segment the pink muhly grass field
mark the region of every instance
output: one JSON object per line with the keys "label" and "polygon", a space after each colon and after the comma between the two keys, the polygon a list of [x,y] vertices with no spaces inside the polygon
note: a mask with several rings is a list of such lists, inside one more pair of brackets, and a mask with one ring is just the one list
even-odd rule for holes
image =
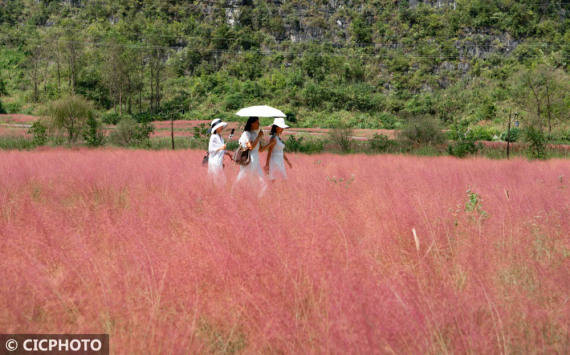
{"label": "pink muhly grass field", "polygon": [[112,353],[188,353],[192,352],[379,353],[565,353],[568,349],[570,276],[569,195],[570,163],[566,160],[539,162],[393,156],[291,155],[290,181],[271,186],[262,200],[242,189],[230,196],[231,185],[238,168],[226,161],[229,186],[217,190],[207,179],[206,170],[200,166],[202,151],[70,150],[58,149],[32,152],[0,151],[0,332],[4,333],[109,333]]}

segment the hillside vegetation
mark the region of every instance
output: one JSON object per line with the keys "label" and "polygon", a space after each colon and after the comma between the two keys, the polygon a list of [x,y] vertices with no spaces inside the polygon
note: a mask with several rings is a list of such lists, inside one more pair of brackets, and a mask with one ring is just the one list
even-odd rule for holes
{"label": "hillside vegetation", "polygon": [[568,140],[568,61],[570,50],[569,1],[522,0],[404,1],[385,0],[367,1],[192,1],[162,0],[30,1],[5,1],[0,4],[0,91],[3,110],[12,113],[42,113],[47,103],[71,94],[81,95],[93,102],[101,118],[111,121],[129,115],[137,120],[178,118],[207,119],[217,116],[232,120],[234,111],[244,105],[264,103],[277,106],[289,114],[289,121],[301,127],[333,127],[341,123],[360,128],[397,128],[425,116],[436,118],[444,125],[466,129],[483,126],[486,136],[500,136],[510,111],[519,113],[518,121],[535,124],[558,140]]}

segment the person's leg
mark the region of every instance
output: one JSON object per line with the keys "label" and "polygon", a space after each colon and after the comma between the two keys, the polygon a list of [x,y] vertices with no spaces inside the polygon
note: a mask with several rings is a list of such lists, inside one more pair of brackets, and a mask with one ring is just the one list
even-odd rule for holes
{"label": "person's leg", "polygon": [[238,185],[240,185],[242,180],[244,179],[246,172],[243,168],[240,167],[240,170],[236,178],[236,179],[232,185],[231,191],[231,195],[233,196]]}
{"label": "person's leg", "polygon": [[258,194],[258,198],[262,198],[265,193],[267,189],[267,184],[264,179],[263,176],[259,176],[258,180],[259,180],[260,189]]}

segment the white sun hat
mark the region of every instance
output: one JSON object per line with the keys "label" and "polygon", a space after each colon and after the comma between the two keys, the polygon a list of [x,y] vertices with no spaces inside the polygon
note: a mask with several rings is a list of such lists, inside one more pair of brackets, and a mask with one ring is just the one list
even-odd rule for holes
{"label": "white sun hat", "polygon": [[220,122],[216,124],[216,125],[212,127],[211,132],[211,134],[214,134],[217,130],[218,128],[227,126],[227,122],[221,122],[221,119]]}
{"label": "white sun hat", "polygon": [[216,118],[212,120],[210,124],[210,128],[208,128],[207,132],[208,134],[212,133],[212,129],[214,126],[222,121],[220,118]]}
{"label": "white sun hat", "polygon": [[287,128],[291,127],[287,125],[286,126],[284,118],[278,117],[279,118],[274,118],[274,121],[272,125],[274,125],[284,129]]}

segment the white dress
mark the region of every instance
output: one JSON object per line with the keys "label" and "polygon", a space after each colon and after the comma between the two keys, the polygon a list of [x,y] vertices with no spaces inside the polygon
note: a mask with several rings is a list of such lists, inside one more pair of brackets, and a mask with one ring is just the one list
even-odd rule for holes
{"label": "white dress", "polygon": [[284,162],[284,150],[285,144],[279,136],[274,136],[276,143],[273,147],[270,158],[269,165],[269,177],[271,180],[282,179],[287,179],[287,175]]}
{"label": "white dress", "polygon": [[[264,179],[264,175],[261,166],[259,154],[259,148],[261,141],[255,146],[255,148],[249,151],[250,157],[250,164],[241,167],[236,179],[236,183],[244,180],[250,183],[259,184],[259,196],[263,195],[267,187]],[[257,137],[257,132],[244,131],[239,140],[239,143],[242,147],[247,148],[247,142],[253,143]]]}
{"label": "white dress", "polygon": [[223,170],[223,161],[225,150],[217,150],[224,146],[224,139],[220,135],[216,134],[212,134],[210,138],[208,152],[209,152],[208,161],[208,172],[209,176],[213,179],[216,184],[225,184],[226,180],[225,174]]}

